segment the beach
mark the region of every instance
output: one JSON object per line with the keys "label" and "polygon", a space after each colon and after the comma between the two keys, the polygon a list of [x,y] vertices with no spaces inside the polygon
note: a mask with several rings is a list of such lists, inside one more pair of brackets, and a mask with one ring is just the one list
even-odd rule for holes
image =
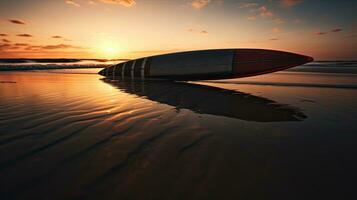
{"label": "beach", "polygon": [[354,190],[357,161],[357,125],[357,74],[354,66],[328,63],[332,66],[304,66],[270,74],[240,79],[186,82],[111,80],[97,74],[100,68],[0,72],[0,199],[323,199],[327,198],[350,199],[357,196]]}

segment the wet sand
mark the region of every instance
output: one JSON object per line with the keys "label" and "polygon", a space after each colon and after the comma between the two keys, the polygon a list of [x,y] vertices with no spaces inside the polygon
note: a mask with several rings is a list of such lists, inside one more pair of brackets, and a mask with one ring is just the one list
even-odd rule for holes
{"label": "wet sand", "polygon": [[332,74],[300,72],[281,72],[251,78],[189,83],[122,81],[104,79],[92,71],[78,70],[61,70],[34,72],[4,72],[0,74],[0,199],[208,199],[322,199],[326,198],[349,199],[357,196],[354,191],[357,162],[357,121],[357,76],[352,74]]}

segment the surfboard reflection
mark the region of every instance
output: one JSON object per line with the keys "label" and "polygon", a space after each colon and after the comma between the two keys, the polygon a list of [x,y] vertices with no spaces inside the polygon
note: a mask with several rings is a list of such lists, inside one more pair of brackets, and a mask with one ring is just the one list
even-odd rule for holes
{"label": "surfboard reflection", "polygon": [[233,118],[249,121],[262,122],[295,121],[302,121],[307,117],[299,108],[284,104],[280,104],[270,99],[254,96],[249,94],[210,86],[199,85],[181,82],[159,81],[133,81],[113,80],[105,78],[103,81],[127,93],[133,94],[153,101],[172,106],[178,109],[188,109],[196,113],[203,114],[208,114]]}

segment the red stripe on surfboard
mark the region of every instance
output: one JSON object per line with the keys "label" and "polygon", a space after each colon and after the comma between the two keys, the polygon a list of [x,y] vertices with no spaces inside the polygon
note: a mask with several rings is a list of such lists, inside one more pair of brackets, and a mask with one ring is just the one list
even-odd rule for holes
{"label": "red stripe on surfboard", "polygon": [[233,64],[233,76],[238,77],[244,77],[257,75],[269,73],[282,70],[304,64],[313,60],[311,57],[301,55],[287,52],[276,51],[272,50],[258,50],[252,49],[246,50],[238,49],[235,53]]}

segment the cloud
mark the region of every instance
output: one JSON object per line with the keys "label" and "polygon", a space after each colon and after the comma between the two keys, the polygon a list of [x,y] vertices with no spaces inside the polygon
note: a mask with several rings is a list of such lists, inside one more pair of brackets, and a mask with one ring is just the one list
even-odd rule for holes
{"label": "cloud", "polygon": [[[9,50],[13,50],[23,48],[25,48],[26,51],[26,47],[27,49],[30,45],[26,43],[19,43],[11,44],[9,40],[9,42],[3,41],[4,43],[1,44],[0,42],[0,50],[5,50],[3,51]],[[32,48],[31,50],[33,50]]]}
{"label": "cloud", "polygon": [[263,17],[272,17],[275,15],[265,6],[261,6],[259,9],[260,15]]}
{"label": "cloud", "polygon": [[27,34],[19,34],[16,36],[23,37],[33,37],[33,35]]}
{"label": "cloud", "polygon": [[13,45],[6,43],[2,43],[4,44],[0,44],[0,50],[5,50],[3,51],[8,50],[19,49],[19,47],[15,46],[11,46]]}
{"label": "cloud", "polygon": [[54,35],[56,36],[52,36],[51,38],[56,39],[63,39],[63,37],[62,36]]}
{"label": "cloud", "polygon": [[186,30],[189,31],[187,32],[202,34],[203,35],[207,35],[208,33],[209,32],[205,30],[193,29],[195,28],[190,28]]}
{"label": "cloud", "polygon": [[0,42],[0,50],[11,50],[20,49],[20,48],[29,46],[29,44],[23,43],[16,43],[12,45],[11,43],[10,45],[10,41],[8,42],[4,41],[2,41],[6,43],[1,44]]}
{"label": "cloud", "polygon": [[276,41],[280,39],[276,38],[271,38],[268,40],[272,41]]}
{"label": "cloud", "polygon": [[240,3],[238,8],[249,8],[256,7],[259,5],[257,3],[253,3],[249,2],[251,3]]}
{"label": "cloud", "polygon": [[7,49],[15,50],[13,49],[19,49],[19,47],[15,46],[11,46]]}
{"label": "cloud", "polygon": [[22,21],[23,20],[13,19],[9,19],[8,21],[14,24],[26,25],[26,22]]}
{"label": "cloud", "polygon": [[10,48],[11,46],[12,45],[8,44],[4,43],[6,44],[0,44],[0,50],[5,50]]}
{"label": "cloud", "polygon": [[240,5],[240,8],[250,8],[250,10],[249,11],[254,14],[249,14],[251,15],[246,18],[249,20],[256,20],[259,16],[262,18],[268,19],[275,24],[284,24],[285,22],[285,20],[284,19],[277,16],[266,6],[265,5],[259,6],[259,4],[253,3],[245,3]]}
{"label": "cloud", "polygon": [[12,41],[5,39],[3,39],[1,40],[5,43],[10,43]]}
{"label": "cloud", "polygon": [[[315,32],[314,34],[319,36],[328,34],[328,32],[324,32],[318,31],[319,32]],[[332,29],[331,32],[338,33],[336,32],[340,32],[343,30],[340,28],[334,28],[336,29]]]}
{"label": "cloud", "polygon": [[341,32],[343,30],[341,28],[338,28],[331,30],[331,32]]}
{"label": "cloud", "polygon": [[58,49],[84,49],[81,47],[68,44],[59,44],[57,45],[50,45],[40,46],[41,49],[49,50]]}
{"label": "cloud", "polygon": [[66,3],[73,6],[78,7],[80,7],[80,4],[79,4],[74,1],[70,0],[66,0],[65,3]]}
{"label": "cloud", "polygon": [[275,33],[281,33],[282,31],[282,30],[276,27],[272,29],[272,32]]}
{"label": "cloud", "polygon": [[49,45],[32,45],[25,43],[16,43],[15,46],[19,47],[17,48],[24,47],[24,50],[31,51],[50,50],[48,51],[54,50],[63,49],[86,49],[86,48],[78,46],[76,46],[68,44]]}
{"label": "cloud", "polygon": [[42,46],[36,45],[29,45],[24,49],[27,50],[38,50],[42,48]]}
{"label": "cloud", "polygon": [[135,5],[136,3],[136,1],[134,0],[100,0],[101,2],[109,4],[115,4],[127,7],[131,7]]}
{"label": "cloud", "polygon": [[286,7],[291,7],[303,2],[303,0],[280,0],[281,5],[285,6]]}
{"label": "cloud", "polygon": [[0,34],[0,37],[7,37],[9,35],[5,34]]}
{"label": "cloud", "polygon": [[328,33],[325,32],[315,32],[315,35],[324,35]]}
{"label": "cloud", "polygon": [[25,43],[15,43],[15,46],[29,46],[29,44]]}
{"label": "cloud", "polygon": [[1,44],[0,42],[0,50],[14,50],[22,48],[24,48],[24,50],[35,50],[35,51],[39,50],[44,46],[38,46],[32,45],[25,43],[16,43],[12,45],[13,44],[7,43],[5,43]]}
{"label": "cloud", "polygon": [[206,6],[210,3],[211,0],[192,0],[191,5],[192,7],[196,9],[200,9]]}

